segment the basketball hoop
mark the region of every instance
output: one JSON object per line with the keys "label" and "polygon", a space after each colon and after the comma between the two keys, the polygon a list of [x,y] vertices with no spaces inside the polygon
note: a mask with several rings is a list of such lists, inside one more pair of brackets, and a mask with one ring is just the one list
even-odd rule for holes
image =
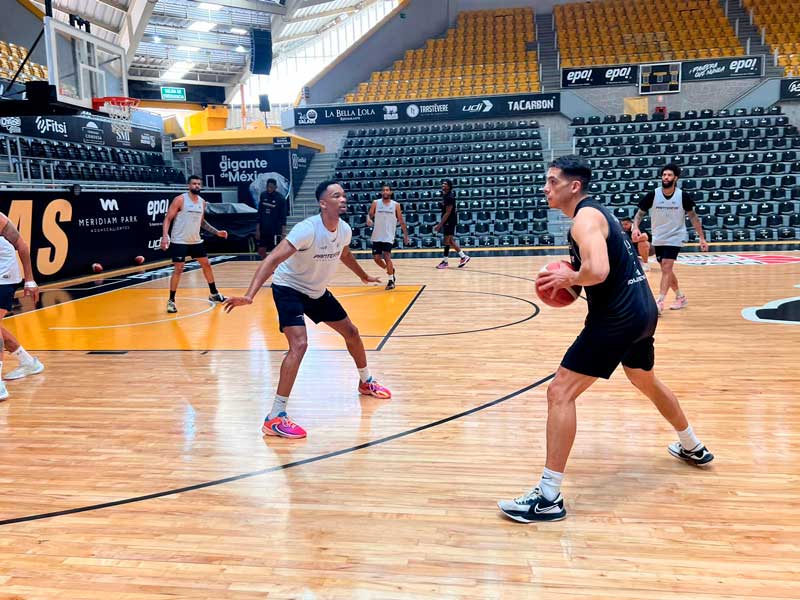
{"label": "basketball hoop", "polygon": [[111,126],[114,133],[130,134],[131,126],[132,112],[139,104],[139,99],[118,96],[111,96],[109,97],[93,98],[93,110],[106,112],[112,120]]}

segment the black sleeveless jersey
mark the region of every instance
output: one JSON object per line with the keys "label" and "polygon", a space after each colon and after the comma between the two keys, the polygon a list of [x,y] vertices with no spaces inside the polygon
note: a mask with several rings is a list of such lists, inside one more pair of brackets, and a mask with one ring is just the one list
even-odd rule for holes
{"label": "black sleeveless jersey", "polygon": [[[601,211],[608,224],[608,235],[606,242],[610,267],[609,274],[605,281],[595,285],[585,287],[588,304],[588,312],[586,324],[601,324],[616,330],[634,330],[645,327],[657,318],[657,308],[645,274],[642,270],[634,249],[629,239],[624,233],[618,220],[599,203],[591,198],[584,198],[576,207],[574,218],[581,209],[591,208]],[[568,239],[572,264],[577,271],[581,265],[580,249],[569,231]]]}

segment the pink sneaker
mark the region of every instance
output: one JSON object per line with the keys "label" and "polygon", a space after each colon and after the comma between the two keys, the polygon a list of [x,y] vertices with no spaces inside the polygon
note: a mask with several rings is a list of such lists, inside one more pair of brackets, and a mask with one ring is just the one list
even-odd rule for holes
{"label": "pink sneaker", "polygon": [[447,269],[448,267],[448,262],[443,260],[435,267],[438,269]]}
{"label": "pink sneaker", "polygon": [[459,263],[458,268],[462,268],[471,260],[471,256],[466,255],[462,258],[461,258]]}
{"label": "pink sneaker", "polygon": [[388,399],[392,397],[390,390],[383,386],[373,379],[366,382],[360,382],[358,388],[358,392],[363,395],[368,395],[383,399]]}
{"label": "pink sneaker", "polygon": [[661,315],[663,314],[664,306],[664,301],[662,300],[656,300],[657,310],[658,310],[658,314]]}
{"label": "pink sneaker", "polygon": [[677,297],[675,303],[669,308],[672,310],[679,310],[687,306],[688,306],[688,300],[685,295],[680,297]]}
{"label": "pink sneaker", "polygon": [[307,434],[305,430],[290,419],[285,412],[280,412],[278,416],[270,420],[265,420],[262,429],[262,434],[294,439],[305,438]]}

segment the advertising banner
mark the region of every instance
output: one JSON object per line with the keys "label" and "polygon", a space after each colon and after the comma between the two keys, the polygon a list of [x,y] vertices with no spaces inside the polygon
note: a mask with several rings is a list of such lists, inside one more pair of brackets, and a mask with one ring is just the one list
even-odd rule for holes
{"label": "advertising banner", "polygon": [[216,187],[237,187],[239,202],[257,208],[260,196],[266,189],[266,183],[269,178],[274,178],[277,183],[277,191],[286,198],[290,198],[290,152],[286,150],[247,150],[249,151],[201,152],[201,167],[205,185]]}
{"label": "advertising banner", "polygon": [[795,78],[791,79],[782,79],[780,82],[780,100],[795,100],[800,99],[800,78]]}
{"label": "advertising banner", "polygon": [[684,82],[707,80],[739,78],[757,78],[763,76],[764,66],[764,60],[762,56],[745,56],[741,57],[705,59],[701,60],[682,62],[681,67],[681,77]]}
{"label": "advertising banner", "polygon": [[596,66],[580,68],[568,68],[562,69],[562,88],[607,86],[616,85],[635,85],[637,81],[639,70],[638,65],[616,65],[612,66]]}
{"label": "advertising banner", "polygon": [[474,119],[489,119],[499,117],[527,116],[538,114],[560,112],[560,93],[544,93],[445,99],[417,101],[391,102],[372,104],[348,104],[307,107],[294,109],[295,125],[299,127],[337,124],[396,123],[412,123],[421,121]]}
{"label": "advertising banner", "polygon": [[12,116],[0,117],[0,134],[10,134],[28,137],[93,145],[162,152],[161,132],[144,128],[133,125],[130,133],[126,132],[113,132],[109,121],[83,116],[65,116],[50,115],[46,116]]}
{"label": "advertising banner", "polygon": [[[106,269],[133,266],[135,257],[141,255],[147,260],[167,259],[167,254],[159,250],[163,222],[170,202],[177,195],[175,191],[154,192],[84,191],[78,196],[73,196],[65,190],[31,191],[1,190],[0,195],[0,209],[18,229],[31,248],[31,256],[37,282],[90,274],[92,262],[100,262]],[[210,202],[220,202],[220,193],[203,192],[203,197]]]}

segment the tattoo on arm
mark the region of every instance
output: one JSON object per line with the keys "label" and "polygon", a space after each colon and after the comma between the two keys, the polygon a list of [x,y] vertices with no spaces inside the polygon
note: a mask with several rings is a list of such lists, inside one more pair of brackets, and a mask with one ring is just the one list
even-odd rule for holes
{"label": "tattoo on arm", "polygon": [[0,232],[0,236],[4,237],[10,243],[15,246],[20,238],[20,234],[16,227],[8,220],[5,225]]}
{"label": "tattoo on arm", "polygon": [[215,235],[220,231],[211,225],[204,219],[201,225],[202,229],[212,234],[213,235]]}
{"label": "tattoo on arm", "polygon": [[639,209],[636,214],[634,218],[633,225],[636,228],[638,228],[639,224],[646,214],[643,210]]}

